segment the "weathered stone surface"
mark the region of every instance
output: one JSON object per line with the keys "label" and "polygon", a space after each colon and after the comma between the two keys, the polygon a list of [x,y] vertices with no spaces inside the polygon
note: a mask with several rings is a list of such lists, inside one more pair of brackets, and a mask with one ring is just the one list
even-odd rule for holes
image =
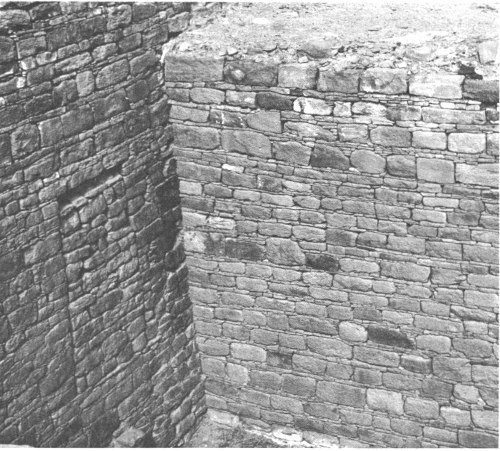
{"label": "weathered stone surface", "polygon": [[386,115],[389,120],[396,121],[416,121],[420,120],[422,115],[422,111],[421,107],[417,106],[399,105],[394,106],[389,106],[387,109],[387,113]]}
{"label": "weathered stone surface", "polygon": [[269,238],[266,242],[266,250],[268,259],[273,263],[291,266],[296,265],[301,265],[305,264],[305,255],[296,242],[290,240],[278,238]]}
{"label": "weathered stone surface", "polygon": [[334,274],[338,271],[339,267],[339,263],[337,259],[332,256],[323,254],[306,254],[306,266],[316,269],[326,271],[332,274]]}
{"label": "weathered stone surface", "polygon": [[386,163],[384,158],[381,157],[374,152],[366,150],[355,150],[351,155],[350,161],[352,165],[360,171],[375,174],[384,172]]}
{"label": "weathered stone surface", "polygon": [[416,165],[415,158],[407,156],[401,155],[392,155],[387,158],[387,172],[391,175],[399,177],[412,178],[416,178]]}
{"label": "weathered stone surface", "polygon": [[409,93],[412,95],[428,97],[433,97],[445,99],[458,99],[462,98],[462,84],[465,76],[446,74],[424,74],[422,75],[417,75],[410,79],[409,88]]}
{"label": "weathered stone surface", "polygon": [[471,366],[469,360],[461,358],[454,358],[437,356],[433,360],[433,371],[435,375],[444,379],[461,382],[471,381]]}
{"label": "weathered stone surface", "polygon": [[226,241],[225,249],[226,255],[231,258],[236,258],[240,260],[249,260],[258,261],[262,259],[263,253],[263,249],[258,245],[254,243],[250,242],[237,241],[231,240]]}
{"label": "weathered stone surface", "polygon": [[349,70],[341,71],[329,70],[325,71],[320,69],[319,73],[318,84],[318,91],[331,91],[349,94],[350,93],[357,93],[359,86],[359,80],[362,72],[358,70]]}
{"label": "weathered stone surface", "polygon": [[277,133],[281,133],[281,126],[280,113],[278,112],[261,111],[251,114],[249,114],[246,118],[248,126],[254,129],[262,131],[267,131]]}
{"label": "weathered stone surface", "polygon": [[330,115],[333,110],[332,106],[331,106],[321,99],[310,98],[306,97],[300,97],[294,101],[293,106],[294,111],[314,115]]}
{"label": "weathered stone surface", "polygon": [[299,64],[284,64],[280,65],[278,73],[278,85],[285,87],[305,89],[315,89],[316,85],[316,76],[318,71],[318,67],[316,63],[312,62],[313,63]]}
{"label": "weathered stone surface", "polygon": [[326,145],[316,144],[313,151],[310,164],[314,167],[327,168],[332,168],[342,170],[348,169],[350,165],[349,160],[343,153],[342,151],[334,147],[328,146]]}
{"label": "weathered stone surface", "polygon": [[487,448],[498,449],[498,436],[477,431],[460,430],[458,433],[459,440],[459,444],[467,448]]}
{"label": "weathered stone surface", "polygon": [[10,146],[14,159],[22,158],[38,150],[40,144],[40,140],[38,130],[36,126],[28,124],[19,128],[15,129],[11,135],[11,141]]}
{"label": "weathered stone surface", "polygon": [[223,68],[224,60],[221,58],[197,58],[171,55],[166,57],[164,65],[165,69],[164,75],[166,81],[180,82],[209,81],[222,81],[223,77]]}
{"label": "weathered stone surface", "polygon": [[417,131],[413,133],[412,144],[414,147],[445,150],[447,146],[447,138],[445,133],[429,132]]}
{"label": "weathered stone surface", "polygon": [[190,90],[190,97],[193,102],[207,104],[220,104],[224,102],[225,96],[223,91],[215,89],[207,88],[194,88]]}
{"label": "weathered stone surface", "polygon": [[456,168],[456,174],[457,182],[475,185],[495,187],[498,187],[498,164],[486,164],[472,165],[457,163]]}
{"label": "weathered stone surface", "polygon": [[399,415],[403,415],[403,400],[401,394],[399,393],[384,390],[368,388],[367,393],[367,405],[371,408],[378,410],[380,410]]}
{"label": "weathered stone surface", "polygon": [[430,268],[412,263],[402,262],[389,262],[381,261],[381,274],[385,276],[403,280],[419,281],[423,282],[427,281],[430,274]]}
{"label": "weathered stone surface", "polygon": [[123,59],[104,67],[98,73],[96,79],[96,88],[101,89],[108,87],[117,83],[123,80],[128,76],[129,70],[129,64],[127,60]]}
{"label": "weathered stone surface", "polygon": [[287,96],[271,92],[258,92],[255,97],[255,102],[257,107],[265,109],[290,110],[294,109],[293,108],[293,104],[294,98]]}
{"label": "weathered stone surface", "polygon": [[[183,126],[176,124],[174,126],[174,143],[181,147],[189,147],[205,149],[214,149],[220,146],[220,141],[219,132],[213,128]],[[223,147],[224,145],[224,135],[223,137]]]}
{"label": "weathered stone surface", "polygon": [[278,142],[273,144],[273,153],[276,159],[285,161],[289,163],[303,165],[308,165],[310,159],[311,153],[311,149],[298,143],[292,141],[290,142]]}
{"label": "weathered stone surface", "polygon": [[317,387],[317,397],[322,400],[326,401],[330,403],[358,407],[364,407],[365,403],[365,391],[364,389],[344,384],[340,384],[332,382],[318,382]]}
{"label": "weathered stone surface", "polygon": [[361,142],[366,143],[368,140],[368,128],[366,125],[348,124],[346,125],[339,125],[339,139],[342,141]]}
{"label": "weathered stone surface", "polygon": [[463,94],[464,98],[478,101],[486,103],[499,103],[499,85],[498,81],[493,81],[466,79],[464,83]]}
{"label": "weathered stone surface", "polygon": [[271,158],[271,144],[269,140],[265,135],[249,131],[222,131],[222,145],[223,149],[229,152],[236,152],[263,158]]}
{"label": "weathered stone surface", "polygon": [[339,324],[339,334],[341,338],[348,341],[357,342],[365,342],[367,339],[367,333],[366,329],[362,326],[354,323],[344,321]]}
{"label": "weathered stone surface", "polygon": [[407,92],[407,72],[403,69],[368,69],[362,75],[360,83],[360,90],[364,92],[371,92],[389,94],[403,94]]}
{"label": "weathered stone surface", "polygon": [[448,148],[450,151],[469,154],[475,154],[483,152],[486,150],[486,138],[484,134],[456,133],[450,133],[448,137]]}
{"label": "weathered stone surface", "polygon": [[439,414],[439,405],[437,402],[429,400],[408,397],[405,402],[404,409],[407,414],[421,418],[427,419],[438,418]]}
{"label": "weathered stone surface", "polygon": [[263,86],[276,86],[278,81],[278,65],[274,62],[260,62],[249,60],[240,60],[242,61],[237,61],[226,63],[224,67],[224,80],[236,84]]}
{"label": "weathered stone surface", "polygon": [[285,132],[291,133],[297,135],[302,138],[303,137],[310,137],[322,140],[329,141],[334,141],[335,139],[334,134],[330,131],[322,127],[304,122],[285,122],[284,126]]}
{"label": "weathered stone surface", "polygon": [[373,143],[385,146],[408,147],[410,146],[411,137],[411,133],[404,129],[396,128],[385,126],[380,126],[370,131],[370,137]]}
{"label": "weathered stone surface", "polygon": [[477,48],[478,56],[481,63],[484,64],[492,63],[497,61],[498,55],[498,44],[497,40],[488,40],[479,44]]}
{"label": "weathered stone surface", "polygon": [[422,115],[423,121],[432,123],[445,124],[465,124],[469,125],[476,124],[481,124],[485,123],[485,112],[482,111],[457,110],[434,108],[422,108]]}
{"label": "weathered stone surface", "polygon": [[389,346],[404,348],[414,348],[412,341],[403,333],[397,330],[388,329],[383,327],[375,326],[368,326],[367,330],[368,332],[368,340],[372,341]]}
{"label": "weathered stone surface", "polygon": [[443,184],[446,183],[453,183],[455,178],[454,169],[454,165],[452,161],[439,159],[417,158],[417,179]]}

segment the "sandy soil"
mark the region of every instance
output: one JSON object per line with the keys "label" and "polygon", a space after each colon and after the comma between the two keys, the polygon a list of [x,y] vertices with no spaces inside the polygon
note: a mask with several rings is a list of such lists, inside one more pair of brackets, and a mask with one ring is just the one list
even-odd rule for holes
{"label": "sandy soil", "polygon": [[302,51],[312,44],[329,49],[328,58],[341,68],[349,66],[364,67],[406,67],[416,72],[426,68],[444,70],[456,73],[461,65],[472,65],[487,78],[496,77],[494,64],[484,67],[478,62],[477,45],[481,42],[498,39],[498,4],[494,2],[452,4],[438,0],[433,2],[381,2],[376,4],[358,2],[336,3],[225,3],[221,9],[214,5],[212,12],[202,11],[194,18],[190,30],[171,44],[174,51],[232,55],[237,58],[258,54],[284,61],[296,61],[300,58],[314,58]]}

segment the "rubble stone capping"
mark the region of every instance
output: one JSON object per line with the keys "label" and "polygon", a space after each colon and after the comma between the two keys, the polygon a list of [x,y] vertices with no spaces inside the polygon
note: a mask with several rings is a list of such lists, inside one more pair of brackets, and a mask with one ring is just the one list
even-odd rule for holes
{"label": "rubble stone capping", "polygon": [[[257,53],[182,51],[182,33],[200,10],[187,3],[7,3],[0,11],[0,334],[0,442],[38,446],[183,446],[207,410],[211,418],[233,427],[239,424],[289,442],[331,447],[498,447],[498,82],[450,72],[380,67],[336,67],[326,47],[311,44],[293,58],[281,58],[279,45]],[[480,56],[493,61],[489,47],[482,44]]]}

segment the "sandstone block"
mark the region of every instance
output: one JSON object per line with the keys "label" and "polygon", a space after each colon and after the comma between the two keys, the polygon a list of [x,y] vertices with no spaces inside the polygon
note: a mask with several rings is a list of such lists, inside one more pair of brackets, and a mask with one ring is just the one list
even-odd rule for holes
{"label": "sandstone block", "polygon": [[358,93],[359,80],[362,72],[358,70],[348,70],[342,71],[328,70],[326,71],[320,71],[318,81],[318,91],[330,91],[344,93]]}
{"label": "sandstone block", "polygon": [[479,428],[488,430],[493,431],[498,431],[498,413],[494,411],[480,410],[474,410],[471,412],[473,423]]}
{"label": "sandstone block", "polygon": [[251,128],[262,131],[267,131],[277,133],[281,133],[282,129],[281,125],[280,114],[279,112],[260,111],[252,114],[249,114],[246,118],[248,126]]}
{"label": "sandstone block", "polygon": [[431,132],[417,131],[413,133],[412,143],[413,147],[436,149],[442,150],[446,149],[447,143],[447,138],[445,133],[437,132]]}
{"label": "sandstone block", "polygon": [[355,150],[351,155],[351,164],[355,167],[362,172],[373,173],[373,174],[380,173],[384,172],[386,163],[384,158],[378,155],[374,152],[366,150]]}
{"label": "sandstone block", "polygon": [[482,64],[486,64],[496,62],[498,59],[498,44],[497,40],[488,40],[483,42],[482,42],[477,46],[477,50],[479,59]]}
{"label": "sandstone block", "polygon": [[459,338],[453,340],[453,347],[458,351],[463,352],[466,357],[472,358],[477,357],[486,358],[491,356],[493,351],[490,343],[486,341],[479,339],[472,338],[464,339],[457,339]]}
{"label": "sandstone block", "polygon": [[249,131],[222,131],[222,145],[223,149],[229,152],[236,152],[246,154],[252,156],[264,158],[271,158],[271,144],[269,140],[265,135]]}
{"label": "sandstone block", "polygon": [[407,71],[403,69],[367,69],[362,75],[360,83],[360,90],[364,92],[371,92],[387,94],[403,94],[407,92]]}
{"label": "sandstone block", "polygon": [[326,271],[332,274],[334,274],[338,271],[339,263],[337,259],[332,256],[328,255],[320,254],[306,254],[306,266],[316,269]]}
{"label": "sandstone block", "polygon": [[242,260],[248,260],[257,261],[261,260],[263,255],[263,251],[261,247],[255,243],[249,242],[231,240],[227,240],[225,248],[226,255],[231,258],[236,258]]}
{"label": "sandstone block", "polygon": [[307,342],[309,349],[313,352],[323,355],[327,357],[337,357],[352,358],[352,347],[345,343],[341,340],[334,338],[324,338],[309,336]]}
{"label": "sandstone block", "polygon": [[344,154],[341,150],[334,147],[329,146],[320,144],[316,144],[312,153],[311,158],[310,164],[314,167],[327,168],[332,168],[342,170],[347,170],[350,166],[349,160]]}
{"label": "sandstone block", "polygon": [[338,132],[339,139],[342,141],[359,142],[366,143],[368,140],[368,128],[366,125],[350,124],[344,125],[339,125]]}
{"label": "sandstone block", "polygon": [[403,415],[403,402],[402,395],[399,393],[384,390],[376,389],[370,389],[370,387],[367,391],[367,405],[372,409],[385,411],[394,414],[399,415]]}
{"label": "sandstone block", "polygon": [[267,257],[272,263],[286,265],[290,266],[295,265],[305,265],[305,255],[296,242],[287,239],[275,238],[269,238],[266,242]]}
{"label": "sandstone block", "polygon": [[257,107],[264,109],[289,110],[293,110],[293,104],[294,98],[279,94],[271,92],[258,92],[255,96],[255,102]]}
{"label": "sandstone block", "polygon": [[40,140],[38,130],[35,125],[27,124],[18,128],[17,128],[11,133],[10,146],[14,159],[18,159],[37,151],[40,145]]}
{"label": "sandstone block", "polygon": [[174,142],[176,146],[204,149],[216,149],[220,144],[219,130],[203,127],[199,127],[185,126],[177,124],[174,124],[173,128],[174,132]]}
{"label": "sandstone block", "polygon": [[356,102],[352,104],[352,113],[367,116],[374,118],[385,118],[387,115],[387,108],[383,105],[378,103],[370,102]]}
{"label": "sandstone block", "polygon": [[311,149],[296,142],[277,142],[273,144],[273,152],[276,159],[285,161],[293,164],[304,165],[308,165],[310,158],[311,153]]}
{"label": "sandstone block", "polygon": [[307,114],[314,115],[328,115],[332,114],[333,108],[323,100],[319,99],[304,97],[300,97],[294,101],[293,106],[294,111]]}
{"label": "sandstone block", "polygon": [[312,62],[313,63],[299,64],[284,64],[280,65],[278,73],[278,85],[285,87],[305,89],[315,89],[316,85],[316,78],[318,67],[316,63]]}
{"label": "sandstone block", "polygon": [[498,164],[493,164],[489,163],[483,164],[473,165],[457,163],[456,172],[456,177],[458,182],[463,183],[482,186],[498,187]]}
{"label": "sandstone block", "polygon": [[419,158],[417,160],[417,179],[443,184],[448,183],[453,183],[455,178],[454,169],[454,163],[448,160]]}
{"label": "sandstone block", "polygon": [[460,430],[458,433],[458,440],[460,445],[467,448],[487,448],[498,449],[498,436],[493,434],[489,434],[477,431]]}
{"label": "sandstone block", "polygon": [[385,146],[406,147],[410,146],[411,137],[411,133],[404,129],[385,126],[379,126],[374,129],[370,132],[370,136],[373,143]]}
{"label": "sandstone block", "polygon": [[421,335],[416,338],[417,348],[426,349],[439,353],[448,353],[451,348],[451,341],[449,337],[430,335]]}
{"label": "sandstone block", "polygon": [[417,121],[421,119],[422,113],[422,108],[418,106],[398,105],[387,107],[387,111],[386,116],[389,120],[396,121]]}
{"label": "sandstone block", "polygon": [[343,230],[328,229],[326,232],[326,239],[327,243],[337,246],[346,246],[351,247],[356,245],[357,233]]}
{"label": "sandstone block", "polygon": [[498,81],[488,80],[480,80],[466,79],[464,83],[463,94],[464,98],[479,101],[485,103],[499,103],[499,85]]}
{"label": "sandstone block", "polygon": [[466,124],[470,125],[477,124],[485,124],[485,112],[483,111],[456,110],[433,108],[423,108],[422,113],[423,121],[432,123],[453,124]]}
{"label": "sandstone block", "polygon": [[330,131],[322,127],[304,122],[285,122],[285,132],[291,133],[299,136],[300,137],[310,137],[322,140],[329,141],[334,141],[335,139],[334,134]]}
{"label": "sandstone block", "polygon": [[471,422],[471,414],[469,411],[461,410],[457,408],[453,407],[441,407],[441,416],[449,426],[464,428],[470,426]]}
{"label": "sandstone block", "polygon": [[457,133],[450,133],[448,137],[448,148],[450,151],[463,153],[470,154],[477,154],[486,151],[486,136],[483,134]]}
{"label": "sandstone block", "polygon": [[222,81],[223,77],[223,70],[224,58],[197,58],[171,55],[166,57],[164,61],[165,73],[165,81],[178,82],[187,82],[202,81],[206,82],[213,81]]}
{"label": "sandstone block", "polygon": [[[256,106],[256,100],[257,94],[249,92],[245,92],[226,90],[226,101],[228,104],[251,108]],[[291,105],[292,102],[290,101],[290,109],[292,108]],[[269,94],[264,92],[265,93],[257,93],[259,94]],[[261,108],[265,108],[262,105]],[[266,96],[263,97],[266,98]],[[274,93],[269,93],[270,94]]]}
{"label": "sandstone block", "polygon": [[294,367],[301,371],[304,371],[308,373],[318,374],[321,375],[325,373],[327,362],[323,360],[314,357],[299,355],[301,354],[294,354],[292,360]]}
{"label": "sandstone block", "polygon": [[420,373],[427,374],[431,372],[431,360],[423,357],[411,355],[403,355],[401,359],[401,366],[406,369],[410,371]]}
{"label": "sandstone block", "polygon": [[420,74],[422,75],[417,75],[410,79],[409,87],[409,91],[411,95],[440,98],[445,99],[458,99],[462,98],[462,84],[465,76],[446,74]]}
{"label": "sandstone block", "polygon": [[96,88],[101,89],[108,87],[117,83],[123,80],[128,76],[129,70],[129,65],[128,61],[124,59],[108,65],[99,71],[96,78]]}
{"label": "sandstone block", "polygon": [[362,326],[355,323],[347,322],[344,321],[339,324],[339,334],[341,338],[348,341],[359,342],[365,342],[367,339],[367,333],[366,329]]}
{"label": "sandstone block", "polygon": [[391,175],[399,177],[412,178],[416,178],[416,165],[415,158],[413,157],[401,155],[392,155],[387,158],[387,172]]}
{"label": "sandstone block", "polygon": [[428,400],[408,397],[405,402],[404,409],[407,414],[420,418],[427,419],[433,419],[439,417],[439,404],[435,401]]}
{"label": "sandstone block", "polygon": [[333,404],[337,404],[355,407],[364,407],[365,403],[365,389],[344,384],[339,384],[332,382],[324,382],[320,381],[317,385],[316,395],[319,399]]}
{"label": "sandstone block", "polygon": [[316,390],[316,383],[315,379],[307,377],[296,376],[289,374],[285,374],[283,377],[283,390],[284,392],[300,396],[307,397],[313,396]]}
{"label": "sandstone block", "polygon": [[230,83],[238,84],[262,86],[276,86],[278,79],[278,64],[274,62],[260,62],[249,60],[227,62],[224,68],[224,80]]}
{"label": "sandstone block", "polygon": [[433,359],[433,371],[435,375],[443,379],[459,382],[461,383],[471,381],[471,367],[469,359],[436,356]]}
{"label": "sandstone block", "polygon": [[265,350],[259,347],[251,345],[238,343],[231,343],[231,354],[234,358],[242,360],[247,360],[261,362],[265,362],[267,354]]}
{"label": "sandstone block", "polygon": [[190,92],[190,97],[192,101],[196,103],[209,104],[220,104],[224,102],[225,95],[223,91],[215,89],[207,88],[193,88]]}
{"label": "sandstone block", "polygon": [[430,268],[428,267],[418,265],[414,263],[404,262],[397,262],[381,261],[381,273],[383,276],[390,277],[397,279],[425,282],[428,278],[430,274]]}

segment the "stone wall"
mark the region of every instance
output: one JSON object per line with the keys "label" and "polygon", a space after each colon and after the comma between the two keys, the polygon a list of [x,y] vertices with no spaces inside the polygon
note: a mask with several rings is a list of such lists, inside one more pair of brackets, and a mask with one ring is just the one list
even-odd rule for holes
{"label": "stone wall", "polygon": [[468,79],[456,74],[408,74],[405,69],[348,70],[337,73],[318,68],[318,63],[280,64],[267,57],[243,58],[170,54],[165,60],[165,74],[182,200],[185,249],[188,253],[190,293],[194,305],[197,339],[206,380],[207,406],[228,423],[237,417],[247,425],[302,435],[350,446],[432,447],[437,446],[496,447],[498,410],[497,378],[498,194],[497,82]]}
{"label": "stone wall", "polygon": [[159,447],[179,444],[203,411],[201,377],[193,336],[192,311],[187,290],[187,269],[179,237],[180,213],[178,183],[170,146],[171,133],[160,61],[162,45],[187,27],[190,18],[189,3],[108,4],[64,3],[9,3],[0,10],[0,442],[48,446],[106,446],[115,435],[131,427],[142,429]]}

